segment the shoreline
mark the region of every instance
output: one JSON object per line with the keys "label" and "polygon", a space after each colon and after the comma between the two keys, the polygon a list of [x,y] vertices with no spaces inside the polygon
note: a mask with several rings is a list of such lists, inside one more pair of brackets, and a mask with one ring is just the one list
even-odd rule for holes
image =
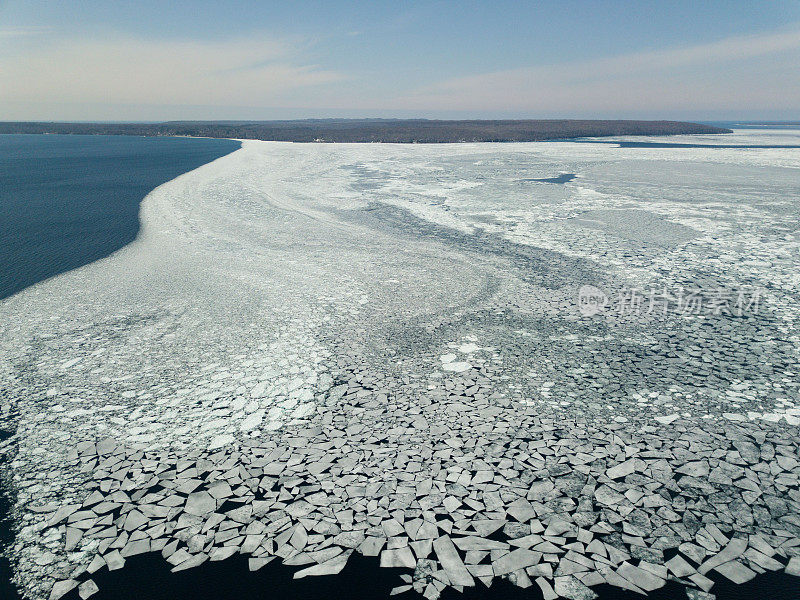
{"label": "shoreline", "polygon": [[149,137],[171,137],[178,136],[314,143],[403,143],[426,144],[492,142],[524,142],[570,140],[587,137],[688,135],[693,134],[731,134],[731,129],[696,123],[672,121],[604,120],[454,120],[450,121],[405,119],[389,120],[331,120],[315,120],[240,122],[210,121],[172,122],[146,124],[116,123],[0,122],[0,133],[116,135],[137,135]]}
{"label": "shoreline", "polygon": [[[0,166],[3,170],[5,184],[0,192],[0,217],[4,224],[0,239],[4,252],[0,260],[0,300],[49,278],[103,258],[133,241],[139,231],[139,204],[155,188],[241,147],[237,140],[209,139],[206,143],[139,137],[90,137],[79,141],[70,136],[49,136],[34,143],[23,134],[0,137]],[[110,172],[108,162],[116,161],[114,170]],[[106,153],[105,163],[95,155]]]}

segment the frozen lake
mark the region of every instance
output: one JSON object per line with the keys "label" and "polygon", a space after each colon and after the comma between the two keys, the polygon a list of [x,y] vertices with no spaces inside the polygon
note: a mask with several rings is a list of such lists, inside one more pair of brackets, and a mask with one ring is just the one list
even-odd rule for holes
{"label": "frozen lake", "polygon": [[[651,593],[676,580],[693,597],[777,571],[800,572],[800,406],[797,321],[800,314],[800,130],[738,130],[728,136],[695,136],[642,139],[664,145],[624,147],[586,142],[430,145],[243,143],[241,149],[159,186],[142,201],[137,240],[107,257],[29,288],[0,302],[0,374],[4,383],[3,411],[17,433],[2,445],[16,498],[16,578],[32,599],[73,588],[141,553],[159,552],[176,571],[243,553],[254,570],[275,559],[308,575],[337,574],[353,551],[399,569],[395,590],[437,597],[446,589],[488,585],[500,577],[549,597],[590,598],[598,585]],[[712,144],[795,148],[708,148]]]}

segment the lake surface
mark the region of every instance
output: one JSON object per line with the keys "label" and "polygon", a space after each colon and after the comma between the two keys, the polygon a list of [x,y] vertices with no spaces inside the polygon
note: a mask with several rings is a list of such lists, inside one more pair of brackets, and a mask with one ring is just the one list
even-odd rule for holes
{"label": "lake surface", "polygon": [[[658,565],[681,553],[682,540],[733,539],[759,534],[775,549],[794,535],[799,466],[783,468],[777,454],[797,456],[800,410],[796,342],[800,313],[797,291],[800,150],[797,131],[756,131],[680,138],[687,144],[749,145],[761,148],[627,148],[584,142],[431,145],[243,143],[242,149],[162,185],[140,203],[141,228],[135,241],[110,257],[50,279],[0,302],[0,375],[14,411],[16,453],[5,482],[14,481],[15,575],[27,598],[47,598],[56,581],[94,579],[100,598],[271,598],[384,598],[419,566],[418,577],[442,562],[419,534],[424,519],[427,536],[479,537],[510,551],[512,537],[553,527],[554,554],[571,569],[566,552],[588,552],[588,537],[628,554],[622,573],[647,561]],[[682,315],[667,296],[672,314],[616,309],[582,318],[579,313],[581,288],[588,284],[616,299],[618,291],[653,290],[763,291],[764,306],[742,317],[720,310]],[[110,520],[68,550],[64,533],[47,526],[55,507],[85,503],[92,489],[114,502]],[[487,570],[506,555],[468,555],[492,585],[443,590],[441,600],[541,598],[537,584],[523,589]],[[797,599],[795,578],[766,573],[737,586],[712,573],[718,600]],[[746,489],[704,476],[680,477],[698,462],[738,456],[740,447],[753,465]],[[404,573],[380,567],[381,558],[347,554],[366,526],[372,539],[361,549],[376,554],[375,543],[407,548],[404,561],[393,551],[384,563],[406,565]],[[96,557],[119,558],[93,535],[117,539],[128,557],[124,569],[73,574]],[[151,505],[206,501],[224,485],[232,490],[200,510],[158,517]],[[294,580],[318,551],[335,563],[342,573]],[[687,600],[679,585],[660,576],[650,600]],[[641,598],[610,583],[592,586],[602,600]],[[282,528],[247,541],[250,516]],[[123,514],[132,531],[147,532],[148,552],[120,532]],[[297,555],[251,573],[249,557]],[[635,474],[619,475],[619,466],[632,458],[617,440],[636,451]],[[226,519],[200,534],[200,522],[210,511]],[[224,544],[240,550],[226,560],[213,561]],[[523,181],[561,175],[577,175],[564,183]],[[662,519],[664,502],[679,520]],[[486,521],[502,521],[502,529],[488,530]]]}
{"label": "lake surface", "polygon": [[240,142],[221,139],[161,138],[108,136],[32,135],[0,135],[0,290],[0,300],[40,281],[104,257],[132,241],[139,231],[139,202],[150,191],[161,184],[239,148]]}

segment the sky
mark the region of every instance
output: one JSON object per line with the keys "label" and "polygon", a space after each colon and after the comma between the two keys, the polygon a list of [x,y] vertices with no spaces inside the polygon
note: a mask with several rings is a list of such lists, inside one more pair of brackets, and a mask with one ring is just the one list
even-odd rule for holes
{"label": "sky", "polygon": [[355,2],[144,0],[122,2],[85,0],[67,2],[0,0],[0,120],[153,121],[183,119],[273,119],[339,117],[509,118],[613,118],[707,120],[800,120],[800,1],[662,1],[444,2]]}

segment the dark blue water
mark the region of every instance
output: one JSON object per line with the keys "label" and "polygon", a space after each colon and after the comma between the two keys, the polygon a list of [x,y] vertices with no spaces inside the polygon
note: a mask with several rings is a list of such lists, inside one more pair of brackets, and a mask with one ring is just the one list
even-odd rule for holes
{"label": "dark blue water", "polygon": [[596,140],[581,140],[581,143],[587,143],[611,145],[620,148],[673,148],[680,149],[693,148],[716,149],[800,149],[800,145],[752,144],[715,144],[667,142],[629,141]]}
{"label": "dark blue water", "polygon": [[640,142],[631,141],[627,142],[614,142],[621,148],[696,148],[719,149],[799,149],[800,145],[750,144],[702,144],[680,143],[656,142]]}
{"label": "dark blue water", "polygon": [[[238,555],[220,562],[206,562],[202,566],[173,574],[159,552],[129,558],[123,569],[111,572],[104,569],[91,576],[84,574],[78,580],[93,579],[101,589],[94,600],[327,600],[331,598],[346,598],[350,600],[387,600],[393,587],[405,584],[399,576],[410,570],[379,568],[377,559],[353,554],[341,574],[293,580],[293,574],[304,567],[283,566],[277,558],[257,572],[249,572],[246,557]],[[718,600],[799,600],[797,578],[780,573],[765,573],[742,585],[736,585],[712,571],[709,576],[716,582],[712,590]],[[544,600],[537,584],[523,590],[506,580],[496,580],[490,589],[479,583],[460,592],[447,587],[440,600]],[[663,587],[644,596],[605,584],[592,588],[600,600],[688,600],[686,588],[678,582],[670,581]],[[390,597],[396,600],[421,600],[422,596],[410,590]],[[80,600],[77,588],[65,596],[64,600]]]}
{"label": "dark blue water", "polygon": [[35,283],[104,257],[132,241],[137,236],[139,203],[150,191],[161,184],[239,148],[239,141],[220,139],[153,137],[52,135],[0,135],[0,300]]}
{"label": "dark blue water", "polygon": [[708,122],[700,121],[702,123],[719,127],[731,129],[800,129],[800,121],[712,121]]}
{"label": "dark blue water", "polygon": [[556,177],[544,178],[533,178],[523,179],[519,181],[528,182],[548,183],[559,184],[564,184],[569,182],[573,180],[576,176],[576,174],[568,173],[562,173]]}

